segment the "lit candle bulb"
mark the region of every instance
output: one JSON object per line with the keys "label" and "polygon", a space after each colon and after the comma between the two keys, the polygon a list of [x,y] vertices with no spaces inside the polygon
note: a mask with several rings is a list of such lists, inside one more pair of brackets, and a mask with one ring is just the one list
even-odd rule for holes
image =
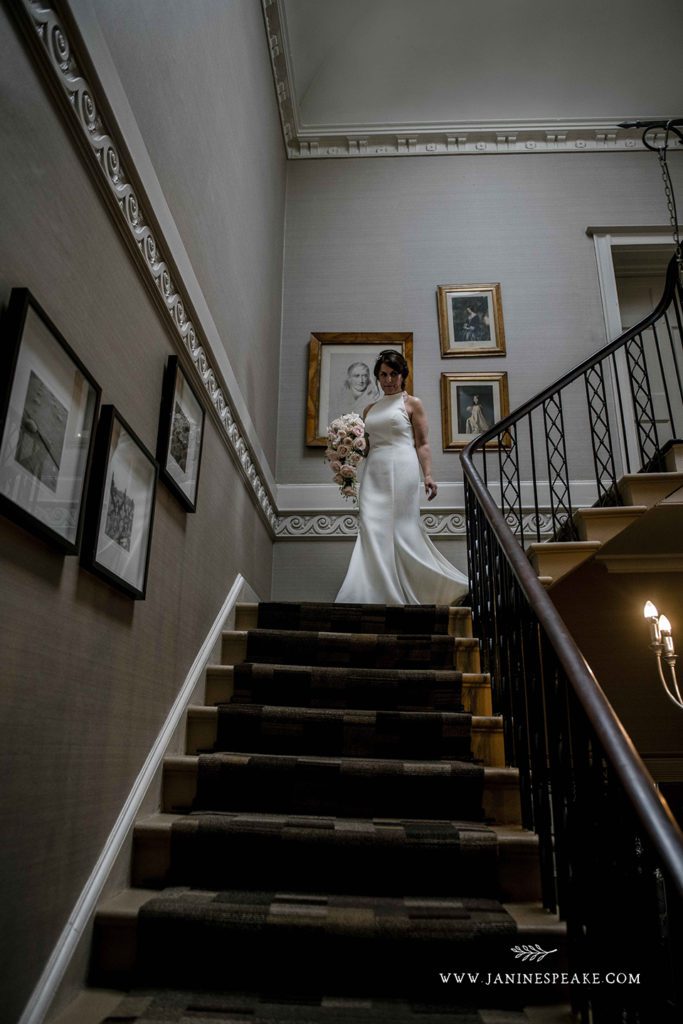
{"label": "lit candle bulb", "polygon": [[658,611],[652,602],[648,600],[644,607],[643,614],[646,620],[648,620],[650,632],[650,641],[653,643],[658,643],[661,641],[660,628],[658,618]]}
{"label": "lit candle bulb", "polygon": [[666,649],[666,653],[670,654],[674,654],[674,648],[672,634],[672,630],[670,622],[664,614],[659,616],[658,624],[659,630]]}

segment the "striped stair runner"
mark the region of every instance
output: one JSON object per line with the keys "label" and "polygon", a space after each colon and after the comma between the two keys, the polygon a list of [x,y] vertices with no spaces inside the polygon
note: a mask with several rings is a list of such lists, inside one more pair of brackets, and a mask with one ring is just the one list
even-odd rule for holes
{"label": "striped stair runner", "polygon": [[480,1011],[502,999],[471,984],[466,991],[447,989],[440,974],[454,969],[495,970],[504,961],[511,970],[510,947],[520,940],[517,923],[500,902],[499,837],[484,819],[486,767],[472,759],[472,714],[463,707],[464,682],[480,669],[468,613],[462,609],[268,603],[246,608],[240,628],[223,635],[223,665],[208,673],[207,694],[216,707],[200,709],[197,756],[169,759],[165,781],[164,809],[172,813],[162,890],[141,904],[136,921],[136,989],[106,1021],[300,1021],[439,1020],[514,1022],[527,1019],[513,1009]]}

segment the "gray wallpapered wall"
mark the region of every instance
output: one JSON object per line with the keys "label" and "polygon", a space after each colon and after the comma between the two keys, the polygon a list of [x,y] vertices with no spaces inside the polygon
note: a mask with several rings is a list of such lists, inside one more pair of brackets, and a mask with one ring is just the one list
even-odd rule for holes
{"label": "gray wallpapered wall", "polygon": [[[0,1021],[15,1022],[21,1014],[188,671],[238,571],[265,597],[270,587],[272,542],[216,429],[208,418],[196,515],[187,515],[161,483],[158,487],[147,599],[136,604],[13,524],[0,517],[3,764],[0,923]],[[3,183],[3,213],[0,219],[0,299],[6,302],[11,286],[28,286],[103,388],[103,402],[114,403],[150,450],[155,450],[163,368],[173,348],[162,322],[58,114],[4,11],[0,12],[0,34],[7,43],[2,64],[2,135],[0,178]],[[254,406],[263,441],[274,447],[276,385],[247,377],[278,351],[284,190],[284,161],[260,12],[256,6],[250,29],[240,26],[220,44],[228,59],[251,60],[257,95],[232,95],[234,118],[251,124],[255,138],[275,155],[258,176],[244,159],[223,167],[222,192],[196,188],[192,194],[216,218],[218,201],[259,227],[244,233],[239,223],[230,223],[232,259],[210,248],[223,242],[221,229],[193,257],[206,292],[224,290],[213,299],[217,320],[238,309],[237,329],[229,333],[232,358]],[[176,168],[155,153],[170,198],[179,208],[188,183],[172,177],[193,172],[178,155]],[[257,286],[261,303],[253,303],[247,283],[256,264],[264,271]],[[204,151],[202,158],[214,167],[221,154]],[[260,120],[252,120],[253,104],[259,107]],[[182,67],[177,68],[176,86],[181,89]]]}
{"label": "gray wallpapered wall", "polygon": [[76,0],[76,7],[91,3],[173,216],[229,358],[262,445],[273,470],[275,465],[285,192],[285,154],[262,13],[259,2],[202,2],[201,12],[194,3],[170,3],[166,0]]}
{"label": "gray wallpapered wall", "polygon": [[[414,334],[414,389],[425,403],[429,416],[436,479],[443,481],[463,479],[457,453],[443,453],[439,385],[441,372],[507,371],[512,410],[606,342],[593,241],[584,233],[587,225],[666,225],[666,210],[658,168],[651,154],[584,153],[309,161],[289,162],[279,417],[277,477],[280,482],[328,482],[330,477],[319,450],[304,447],[308,340],[311,331],[376,331],[411,330]],[[494,282],[501,282],[507,349],[506,358],[443,359],[440,352],[435,293],[438,284]],[[277,541],[274,565],[274,595],[284,598],[304,589],[293,567],[304,563],[314,599],[334,595],[350,553],[349,541],[296,541]],[[683,188],[683,162],[675,156],[671,162],[675,179]],[[461,542],[449,541],[455,562],[465,568]],[[585,428],[579,418],[568,432],[568,445]],[[572,463],[572,474],[580,478],[590,467]]]}
{"label": "gray wallpapered wall", "polygon": [[[329,477],[317,451],[304,446],[307,346],[310,331],[369,331],[410,330],[414,332],[414,386],[429,410],[437,479],[462,479],[457,456],[441,452],[439,381],[441,372],[507,371],[512,409],[606,342],[593,242],[584,232],[588,225],[666,225],[667,215],[658,167],[652,154],[601,153],[392,158],[289,162],[277,473],[279,482],[326,482]],[[435,293],[438,284],[501,281],[507,358],[441,359]],[[671,169],[683,188],[683,162],[674,155]]]}

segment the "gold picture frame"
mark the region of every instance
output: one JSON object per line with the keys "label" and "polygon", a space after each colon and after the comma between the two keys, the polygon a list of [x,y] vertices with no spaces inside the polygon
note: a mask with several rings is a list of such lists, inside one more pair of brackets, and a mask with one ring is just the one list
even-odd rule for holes
{"label": "gold picture frame", "polygon": [[505,356],[506,348],[502,308],[501,287],[499,283],[487,284],[443,285],[437,286],[437,297],[439,332],[442,358],[466,358],[480,356]]}
{"label": "gold picture frame", "polygon": [[306,446],[311,447],[327,447],[327,427],[333,419],[346,412],[362,412],[365,407],[380,397],[382,393],[372,373],[378,355],[385,349],[395,349],[405,357],[410,372],[406,385],[406,393],[411,393],[413,362],[413,332],[358,332],[324,333],[316,332],[311,334],[309,346],[306,430]]}
{"label": "gold picture frame", "polygon": [[[472,440],[509,414],[509,405],[507,372],[476,372],[471,374],[465,373],[441,373],[441,403],[443,451],[456,451],[464,449]],[[496,440],[487,442],[486,449],[497,449],[500,445]],[[508,448],[510,439],[507,434],[502,446]]]}

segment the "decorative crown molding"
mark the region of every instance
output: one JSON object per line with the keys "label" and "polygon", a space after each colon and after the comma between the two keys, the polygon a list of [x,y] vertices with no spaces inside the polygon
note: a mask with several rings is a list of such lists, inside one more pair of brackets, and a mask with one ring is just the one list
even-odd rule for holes
{"label": "decorative crown molding", "polygon": [[83,71],[84,60],[76,52],[76,44],[54,6],[44,0],[20,0],[19,7],[25,14],[24,24],[43,58],[41,63],[58,95],[67,101],[61,105],[94,160],[89,162],[112,201],[108,206],[117,212],[117,221],[140,258],[136,261],[159,298],[179,350],[187,354],[214,411],[230,450],[266,523],[274,534],[277,515],[272,497],[260,473],[255,455],[244,433],[225,386],[221,386],[206,339],[187,311],[192,306],[182,282],[174,279],[161,230],[153,228],[147,196],[128,171],[121,153],[125,148],[113,114],[102,112],[108,107],[93,76],[89,82]]}
{"label": "decorative crown molding", "polygon": [[[396,156],[479,155],[508,153],[605,152],[644,150],[639,129],[619,129],[618,123],[634,119],[629,117],[567,119],[563,122],[538,120],[486,122],[418,123],[407,125],[385,124],[305,125],[300,120],[288,56],[289,52],[285,11],[281,0],[262,0],[268,42],[285,146],[289,159],[312,159]],[[681,149],[680,141],[671,144]]]}

